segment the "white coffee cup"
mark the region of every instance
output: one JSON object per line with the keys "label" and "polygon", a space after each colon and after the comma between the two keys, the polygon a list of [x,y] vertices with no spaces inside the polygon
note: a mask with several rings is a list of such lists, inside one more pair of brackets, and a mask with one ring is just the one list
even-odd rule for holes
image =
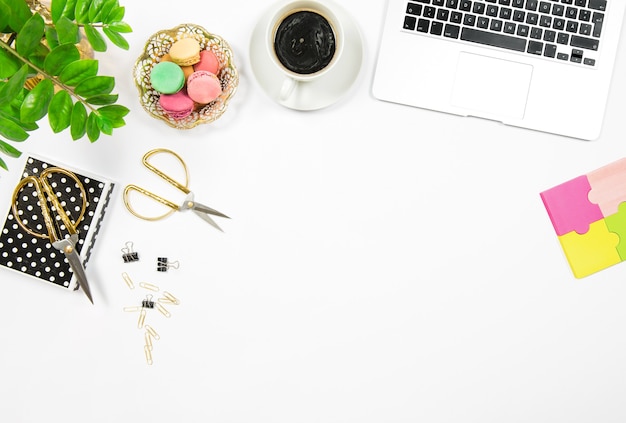
{"label": "white coffee cup", "polygon": [[344,41],[343,27],[333,11],[322,2],[311,0],[297,0],[285,3],[277,9],[269,21],[266,33],[266,46],[272,62],[284,78],[279,94],[279,99],[284,102],[295,93],[299,84],[312,82],[327,74],[338,62],[342,53]]}

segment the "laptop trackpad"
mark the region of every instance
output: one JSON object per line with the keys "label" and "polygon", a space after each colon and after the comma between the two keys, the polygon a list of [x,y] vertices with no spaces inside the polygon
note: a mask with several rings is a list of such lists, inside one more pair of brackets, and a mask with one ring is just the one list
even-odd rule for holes
{"label": "laptop trackpad", "polygon": [[466,109],[468,115],[480,115],[485,114],[516,118],[523,118],[533,69],[531,65],[474,54],[460,52],[451,100],[452,105]]}

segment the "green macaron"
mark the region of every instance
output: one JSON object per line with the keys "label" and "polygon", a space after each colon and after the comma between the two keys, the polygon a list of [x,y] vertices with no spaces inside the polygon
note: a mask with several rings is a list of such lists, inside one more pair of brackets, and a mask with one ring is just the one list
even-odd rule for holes
{"label": "green macaron", "polygon": [[185,81],[184,73],[181,67],[174,63],[165,61],[157,64],[152,68],[150,75],[150,81],[154,89],[160,93],[165,94],[173,94],[181,90],[184,85]]}

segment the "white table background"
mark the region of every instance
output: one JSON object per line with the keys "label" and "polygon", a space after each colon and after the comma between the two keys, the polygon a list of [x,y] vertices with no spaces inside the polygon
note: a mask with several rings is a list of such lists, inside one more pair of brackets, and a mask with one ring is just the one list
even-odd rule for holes
{"label": "white table background", "polygon": [[[118,185],[87,270],[96,304],[91,306],[81,291],[70,292],[0,268],[0,420],[7,423],[62,422],[148,422],[283,423],[333,422],[624,423],[626,412],[626,264],[617,265],[582,280],[573,278],[539,196],[541,191],[625,156],[626,53],[618,57],[602,135],[597,141],[587,142],[380,102],[372,97],[370,90],[385,3],[341,0],[363,32],[365,54],[361,77],[344,100],[318,112],[299,112],[284,108],[267,97],[253,77],[247,48],[254,25],[271,1],[204,2],[155,0],[148,2],[126,1],[126,21],[134,28],[129,52],[113,48],[99,57],[102,74],[116,76],[120,102],[131,109],[126,126],[92,144],[85,140],[73,142],[68,133],[52,134],[46,123],[21,148],[103,176]],[[190,21],[226,38],[233,48],[242,80],[228,111],[218,122],[188,131],[178,131],[151,117],[140,107],[130,70],[149,36],[159,30]],[[120,194],[131,181],[158,191],[166,185],[140,165],[141,155],[154,147],[172,148],[186,160],[197,199],[231,216],[232,220],[216,219],[224,230],[222,234],[194,216],[179,213],[159,222],[144,222],[127,213]],[[147,366],[143,351],[143,332],[137,328],[137,314],[122,311],[124,306],[137,304],[148,291],[126,288],[121,273],[170,291],[182,301],[168,320],[155,311],[146,319],[162,336],[154,345],[154,365]],[[22,163],[10,159],[11,171],[0,174],[0,212],[5,214]],[[155,268],[158,255],[180,261],[180,269],[158,274]],[[139,263],[123,264],[120,249],[131,240],[141,259]],[[619,46],[626,48],[626,30]]]}

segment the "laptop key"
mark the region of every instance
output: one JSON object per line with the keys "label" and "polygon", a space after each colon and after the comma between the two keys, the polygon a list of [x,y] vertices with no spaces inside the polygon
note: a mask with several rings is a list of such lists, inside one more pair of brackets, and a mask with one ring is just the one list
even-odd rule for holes
{"label": "laptop key", "polygon": [[546,44],[544,51],[544,56],[552,58],[556,57],[557,47],[555,44]]}
{"label": "laptop key", "polygon": [[420,16],[422,9],[422,5],[409,2],[407,6],[406,11],[407,14],[416,15]]}
{"label": "laptop key", "polygon": [[543,43],[538,41],[534,41],[533,40],[529,41],[527,52],[533,54],[537,55],[541,55],[543,52]]}
{"label": "laptop key", "polygon": [[464,27],[461,32],[461,40],[503,48],[520,52],[524,52],[526,49],[526,40],[508,35],[502,34],[496,34],[471,28]]}
{"label": "laptop key", "polygon": [[414,30],[416,26],[417,20],[417,18],[413,16],[405,16],[403,28],[409,30]]}
{"label": "laptop key", "polygon": [[459,37],[460,28],[458,25],[446,24],[444,28],[444,30],[443,34],[445,37],[458,39],[457,38]]}
{"label": "laptop key", "polygon": [[417,23],[417,25],[416,30],[419,32],[428,32],[430,25],[430,21],[426,19],[419,19]]}
{"label": "laptop key", "polygon": [[595,37],[600,37],[601,35],[603,25],[603,21],[604,15],[596,12],[595,14],[594,12],[594,25],[592,35]]}
{"label": "laptop key", "polygon": [[482,16],[478,18],[477,25],[480,28],[487,29],[489,26],[489,18],[483,17]]}
{"label": "laptop key", "polygon": [[438,21],[433,21],[431,25],[430,32],[430,34],[441,36],[443,32],[443,23]]}
{"label": "laptop key", "polygon": [[605,11],[606,11],[607,0],[589,0],[588,7],[588,8],[596,10]]}
{"label": "laptop key", "polygon": [[598,50],[599,41],[594,39],[580,36],[576,35],[572,35],[570,39],[570,45],[574,47],[578,47],[596,51]]}

